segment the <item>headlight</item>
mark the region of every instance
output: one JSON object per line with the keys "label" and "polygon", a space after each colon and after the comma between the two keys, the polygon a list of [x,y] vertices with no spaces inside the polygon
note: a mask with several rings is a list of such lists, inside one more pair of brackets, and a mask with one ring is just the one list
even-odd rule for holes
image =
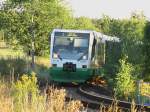
{"label": "headlight", "polygon": [[54,53],[53,56],[53,58],[57,59],[58,58],[58,54]]}
{"label": "headlight", "polygon": [[87,56],[85,56],[87,55],[83,56],[82,60],[83,58],[83,60],[87,60]]}

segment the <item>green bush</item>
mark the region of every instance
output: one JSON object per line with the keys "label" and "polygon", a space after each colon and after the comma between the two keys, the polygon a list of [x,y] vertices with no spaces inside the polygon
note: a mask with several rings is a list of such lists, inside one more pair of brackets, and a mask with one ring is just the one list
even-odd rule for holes
{"label": "green bush", "polygon": [[37,79],[34,72],[33,74],[32,72],[31,76],[25,75],[22,76],[21,79],[14,83],[13,82],[12,89],[12,95],[14,99],[14,106],[16,107],[15,111],[19,112],[20,110],[20,112],[26,107],[27,109],[28,104],[32,104],[31,105],[35,104],[38,100],[38,94],[39,92],[37,83]]}
{"label": "green bush", "polygon": [[127,62],[127,57],[124,57],[124,58],[120,60],[120,66],[118,74],[117,72],[115,90],[117,97],[128,99],[129,98],[133,98],[133,97],[135,93],[136,88],[135,87],[135,77],[133,76],[134,72],[134,68],[131,64]]}

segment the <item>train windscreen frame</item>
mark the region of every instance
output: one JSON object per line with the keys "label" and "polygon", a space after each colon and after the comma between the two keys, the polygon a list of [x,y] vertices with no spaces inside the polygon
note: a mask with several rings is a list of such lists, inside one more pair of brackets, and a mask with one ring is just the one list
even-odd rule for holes
{"label": "train windscreen frame", "polygon": [[55,32],[54,35],[53,53],[53,58],[65,59],[82,60],[86,60],[88,59],[89,43],[90,37],[90,33],[83,33],[67,32]]}

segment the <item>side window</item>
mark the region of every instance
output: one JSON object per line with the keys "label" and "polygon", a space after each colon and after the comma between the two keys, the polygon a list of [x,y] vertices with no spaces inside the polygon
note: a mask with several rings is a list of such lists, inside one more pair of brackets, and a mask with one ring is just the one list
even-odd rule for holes
{"label": "side window", "polygon": [[105,43],[103,43],[99,40],[97,46],[98,48],[97,52],[98,52],[97,60],[98,58],[98,63],[99,65],[103,65],[105,62]]}
{"label": "side window", "polygon": [[92,54],[91,61],[93,59],[96,53],[95,50],[96,52],[96,44],[97,42],[95,38],[93,41],[92,50]]}

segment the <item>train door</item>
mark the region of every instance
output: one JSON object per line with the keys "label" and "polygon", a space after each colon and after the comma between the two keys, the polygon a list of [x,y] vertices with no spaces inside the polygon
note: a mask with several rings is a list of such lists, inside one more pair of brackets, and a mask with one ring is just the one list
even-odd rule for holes
{"label": "train door", "polygon": [[93,69],[93,74],[96,75],[101,75],[102,73],[102,68],[105,63],[105,42],[102,42],[100,38],[95,36],[93,40],[92,48],[91,61],[91,66]]}
{"label": "train door", "polygon": [[95,37],[94,38],[92,43],[92,47],[91,58],[91,68],[95,68],[96,66],[96,59],[97,55],[96,57],[97,53],[96,55],[97,51],[96,53],[96,47],[97,41]]}
{"label": "train door", "polygon": [[93,50],[92,48],[93,53],[92,56],[94,54],[93,58],[94,56],[94,61],[93,59],[95,67],[100,67],[98,68],[102,67],[105,63],[105,42],[102,42],[100,38],[96,38],[95,41],[95,46],[93,43]]}
{"label": "train door", "polygon": [[98,67],[102,67],[105,63],[105,42],[102,42],[100,38],[98,38],[97,41],[96,49],[97,47],[96,51],[97,57],[97,64],[100,66]]}
{"label": "train door", "polygon": [[93,41],[92,48],[92,52],[91,57],[92,65],[95,67],[100,67],[105,64],[105,42],[102,42],[101,39],[95,36]]}

